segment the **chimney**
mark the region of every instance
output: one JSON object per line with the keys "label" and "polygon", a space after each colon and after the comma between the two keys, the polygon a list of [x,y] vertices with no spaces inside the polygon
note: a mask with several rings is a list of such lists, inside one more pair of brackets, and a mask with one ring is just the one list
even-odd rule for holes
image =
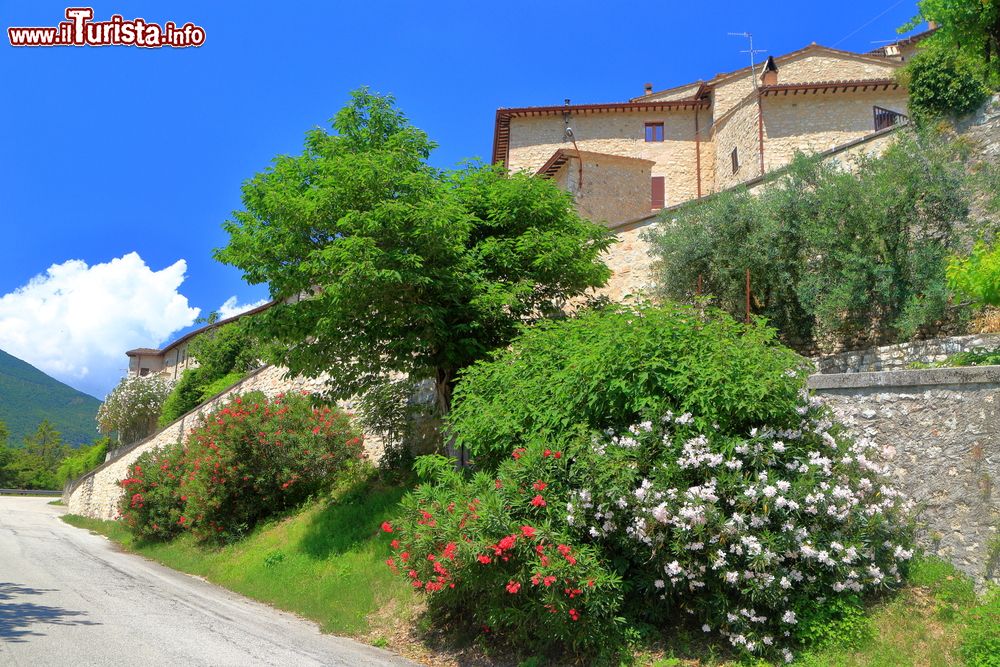
{"label": "chimney", "polygon": [[652,95],[653,91],[653,84],[649,82],[648,82],[644,84],[644,95]]}
{"label": "chimney", "polygon": [[774,61],[773,56],[769,56],[765,65],[762,77],[762,86],[772,86],[778,84],[778,69]]}

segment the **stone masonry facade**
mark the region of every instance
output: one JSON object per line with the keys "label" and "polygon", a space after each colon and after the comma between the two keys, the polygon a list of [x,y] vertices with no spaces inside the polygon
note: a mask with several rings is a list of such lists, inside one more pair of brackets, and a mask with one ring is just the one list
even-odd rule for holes
{"label": "stone masonry facade", "polygon": [[990,352],[1000,349],[1000,334],[976,334],[915,341],[863,350],[845,352],[817,358],[816,363],[819,372],[824,374],[847,373],[858,373],[909,369],[914,363],[929,364],[945,361],[950,355],[963,352],[984,351]]}
{"label": "stone masonry facade", "polygon": [[915,502],[919,547],[948,560],[983,586],[987,582],[1000,583],[1000,421],[1000,367],[972,367],[811,376],[810,385],[854,437],[870,437],[890,451],[889,463],[895,483]]}

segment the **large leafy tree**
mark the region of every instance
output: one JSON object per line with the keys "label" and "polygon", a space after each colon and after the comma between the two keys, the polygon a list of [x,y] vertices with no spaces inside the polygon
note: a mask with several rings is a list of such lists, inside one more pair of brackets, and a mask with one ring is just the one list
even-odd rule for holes
{"label": "large leafy tree", "polygon": [[309,131],[302,155],[280,157],[243,186],[243,209],[225,224],[231,241],[215,255],[223,262],[240,268],[250,283],[269,283],[272,297],[282,302],[254,320],[261,337],[284,343],[276,358],[293,372],[313,376],[330,372],[332,393],[344,397],[363,393],[395,373],[435,378],[438,407],[447,413],[457,373],[490,351],[508,344],[521,324],[555,313],[561,302],[604,284],[610,273],[599,257],[612,241],[604,228],[579,217],[569,196],[547,181],[522,174],[508,175],[499,167],[470,166],[455,172],[439,172],[426,162],[434,144],[394,106],[394,99],[360,89],[332,121],[334,133],[320,128]]}
{"label": "large leafy tree", "polygon": [[928,39],[927,47],[947,49],[970,61],[981,63],[985,75],[993,86],[1000,85],[1000,0],[922,0],[918,3],[919,13],[909,24],[903,26],[902,30],[911,29],[923,21],[936,22],[938,30]]}

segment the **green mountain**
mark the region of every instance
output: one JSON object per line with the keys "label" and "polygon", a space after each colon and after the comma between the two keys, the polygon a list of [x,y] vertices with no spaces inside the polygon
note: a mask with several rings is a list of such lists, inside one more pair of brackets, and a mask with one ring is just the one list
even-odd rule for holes
{"label": "green mountain", "polygon": [[10,433],[8,444],[16,446],[22,443],[24,437],[33,433],[43,419],[47,419],[62,435],[64,442],[73,446],[91,442],[98,436],[95,418],[100,401],[53,378],[27,363],[5,352],[0,349],[0,420],[5,423]]}

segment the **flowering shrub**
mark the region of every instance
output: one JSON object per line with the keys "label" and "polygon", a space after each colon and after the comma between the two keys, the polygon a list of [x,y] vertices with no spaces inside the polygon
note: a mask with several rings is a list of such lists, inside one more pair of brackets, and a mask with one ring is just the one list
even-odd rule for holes
{"label": "flowering shrub", "polygon": [[[793,646],[816,641],[811,610],[821,603],[853,604],[864,594],[885,590],[901,582],[903,564],[911,556],[906,502],[886,480],[882,450],[869,440],[852,441],[833,423],[827,410],[803,391],[796,358],[759,343],[768,337],[751,329],[742,342],[737,336],[740,324],[721,329],[733,334],[738,357],[761,374],[718,381],[698,396],[701,414],[667,408],[686,399],[659,393],[663,380],[647,377],[646,385],[657,390],[643,397],[640,387],[630,401],[609,403],[608,395],[623,391],[624,379],[577,401],[605,407],[601,411],[568,413],[559,430],[497,427],[515,442],[492,476],[480,472],[468,482],[444,473],[406,499],[402,516],[393,525],[394,565],[424,590],[444,583],[442,603],[485,623],[544,641],[552,635],[570,643],[585,643],[584,626],[572,622],[558,634],[530,615],[525,599],[500,594],[508,583],[533,593],[542,555],[557,563],[560,552],[510,553],[499,540],[513,535],[513,545],[535,545],[518,535],[519,525],[529,526],[547,544],[564,545],[571,554],[585,554],[588,574],[596,588],[567,584],[560,588],[585,592],[573,608],[603,633],[617,615],[662,625],[686,619],[751,656],[780,655],[790,660]],[[531,377],[535,362],[517,344],[493,363],[506,366],[511,377]],[[743,391],[758,401],[758,423],[743,421],[720,405]],[[725,347],[703,343],[692,333],[686,342],[703,352],[703,369],[724,368]],[[461,567],[438,579],[427,569],[452,542],[461,558]],[[649,375],[676,373],[669,349],[634,367]],[[574,346],[572,324],[552,326],[544,345],[534,340],[535,349],[555,350],[563,340]],[[490,569],[474,567],[481,556],[489,558],[494,544],[508,559]],[[503,405],[504,388],[490,384],[493,396],[474,396],[479,405]],[[630,416],[634,423],[598,430],[586,419],[591,413],[612,424]],[[622,368],[621,358],[633,359],[634,349],[625,343],[617,358],[605,358],[605,367]],[[590,331],[628,341],[629,332],[599,325]],[[616,315],[610,316],[621,327],[646,325]],[[614,347],[592,337],[595,347],[612,352]],[[562,370],[550,376],[557,383],[572,375]],[[758,341],[757,360],[753,360],[750,341]],[[705,335],[714,335],[721,328],[704,326]],[[534,404],[544,406],[550,398],[543,393]],[[546,389],[559,396],[566,388],[557,386]],[[787,397],[789,381],[800,389]]]}
{"label": "flowering shrub", "polygon": [[170,391],[169,385],[162,379],[156,376],[127,376],[108,394],[97,413],[98,430],[105,435],[117,431],[120,443],[129,444],[139,441],[155,432],[157,422],[163,403]]}
{"label": "flowering shrub", "polygon": [[[352,429],[347,415],[324,406],[314,406],[307,396],[291,395],[270,399],[259,392],[234,397],[201,420],[182,445],[143,455],[129,471],[129,478],[120,483],[126,490],[121,502],[121,516],[138,536],[171,537],[178,529],[189,529],[201,539],[228,540],[243,534],[261,520],[301,502],[365,456],[361,437]],[[132,504],[136,493],[139,502]]]}
{"label": "flowering shrub", "polygon": [[536,477],[557,478],[543,468],[564,467],[558,459],[550,458],[536,468],[517,465],[504,465],[496,479],[481,473],[467,481],[452,469],[451,462],[439,455],[419,458],[421,476],[435,478],[405,498],[398,519],[381,527],[392,539],[393,555],[386,563],[409,580],[413,587],[429,594],[433,608],[447,617],[473,624],[485,633],[497,632],[522,645],[543,648],[560,643],[582,650],[593,650],[619,631],[617,614],[622,598],[622,580],[603,562],[597,549],[572,538],[565,521],[565,489],[556,490]]}
{"label": "flowering shrub", "polygon": [[118,507],[120,518],[136,536],[145,539],[168,540],[182,530],[183,502],[181,498],[180,483],[185,471],[184,449],[179,442],[157,450],[143,453],[128,469],[128,477],[119,483],[123,490]]}

